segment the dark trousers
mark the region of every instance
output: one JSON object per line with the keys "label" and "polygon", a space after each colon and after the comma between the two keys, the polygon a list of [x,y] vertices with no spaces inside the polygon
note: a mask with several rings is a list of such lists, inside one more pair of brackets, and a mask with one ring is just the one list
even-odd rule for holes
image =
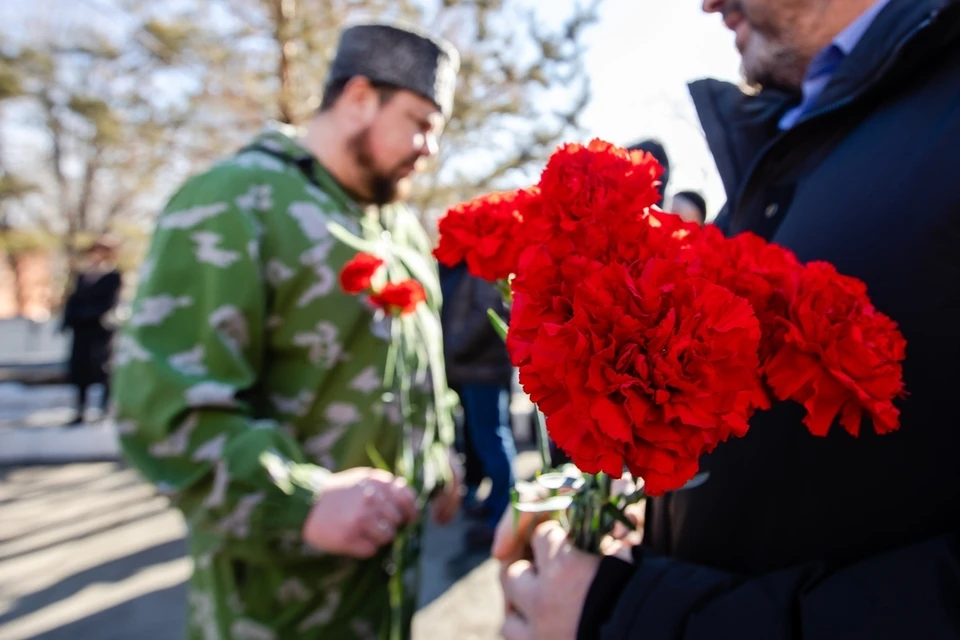
{"label": "dark trousers", "polygon": [[482,466],[483,474],[491,479],[491,490],[486,502],[488,523],[494,528],[510,502],[510,492],[515,483],[513,463],[517,453],[510,422],[509,407],[509,389],[507,385],[485,384],[465,384],[460,387],[461,399],[468,425],[467,436]]}
{"label": "dark trousers", "polygon": [[[83,417],[87,404],[87,397],[91,384],[76,384],[76,401],[77,415],[80,419]],[[105,413],[109,405],[110,389],[109,380],[102,382],[103,392],[100,404],[100,407]]]}
{"label": "dark trousers", "polygon": [[[459,453],[463,456],[464,470],[465,475],[464,480],[466,487],[474,491],[478,488],[485,477],[480,459],[473,445],[470,435],[470,421],[465,409],[462,415],[461,432],[457,438],[456,447]],[[460,385],[450,384],[450,387],[462,401],[463,391]]]}

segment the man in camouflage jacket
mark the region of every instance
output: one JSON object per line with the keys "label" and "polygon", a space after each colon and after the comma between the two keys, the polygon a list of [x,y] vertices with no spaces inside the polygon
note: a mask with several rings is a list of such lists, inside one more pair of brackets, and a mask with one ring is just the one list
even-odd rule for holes
{"label": "man in camouflage jacket", "polygon": [[[412,213],[396,202],[418,162],[436,151],[436,138],[449,114],[458,63],[457,53],[446,43],[387,25],[363,25],[344,31],[319,110],[299,139],[274,129],[180,188],[159,218],[130,319],[118,346],[115,376],[118,424],[125,458],[172,500],[186,517],[195,569],[190,585],[189,637],[198,639],[383,638],[390,623],[388,572],[397,530],[416,532],[426,495],[434,485],[434,517],[447,521],[457,509],[459,489],[446,454],[453,433],[447,406],[439,318],[439,286],[427,236]],[[413,313],[398,317],[374,309],[365,296],[344,294],[337,277],[343,265],[363,250],[383,258],[388,280],[417,279],[428,297]],[[402,448],[417,452],[420,472],[376,469],[379,460],[395,463]],[[402,370],[404,394],[384,381]],[[406,634],[412,610],[402,616]],[[398,348],[400,360],[387,356]]]}

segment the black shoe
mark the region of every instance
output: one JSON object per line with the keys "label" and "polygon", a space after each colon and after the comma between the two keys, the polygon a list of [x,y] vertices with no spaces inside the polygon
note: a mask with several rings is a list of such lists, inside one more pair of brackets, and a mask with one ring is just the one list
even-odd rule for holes
{"label": "black shoe", "polygon": [[484,551],[489,552],[492,546],[494,538],[494,532],[492,528],[485,523],[479,523],[470,527],[465,534],[465,543],[468,550],[473,551]]}
{"label": "black shoe", "polygon": [[67,423],[66,427],[77,427],[84,424],[84,419],[82,415],[77,415],[71,422]]}

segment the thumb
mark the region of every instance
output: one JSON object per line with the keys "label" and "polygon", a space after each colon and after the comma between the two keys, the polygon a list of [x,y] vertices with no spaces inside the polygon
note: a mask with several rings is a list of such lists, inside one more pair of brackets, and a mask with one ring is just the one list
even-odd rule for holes
{"label": "thumb", "polygon": [[531,541],[531,547],[533,554],[534,564],[539,572],[544,566],[566,550],[572,549],[572,544],[567,533],[557,520],[550,520],[539,525],[534,532]]}

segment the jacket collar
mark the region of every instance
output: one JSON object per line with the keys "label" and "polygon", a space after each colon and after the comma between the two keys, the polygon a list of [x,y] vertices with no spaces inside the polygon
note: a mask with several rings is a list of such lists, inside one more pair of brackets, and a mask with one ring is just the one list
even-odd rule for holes
{"label": "jacket collar", "polygon": [[283,157],[288,162],[297,166],[313,185],[323,190],[327,196],[334,199],[343,211],[363,216],[367,208],[359,204],[346,190],[307,149],[299,144],[298,139],[300,131],[292,127],[278,123],[270,123],[243,151],[254,149],[271,153]]}
{"label": "jacket collar", "polygon": [[[917,35],[931,31],[931,27],[942,18],[943,12],[948,10],[955,14],[960,5],[959,0],[892,0],[880,13],[857,45],[845,59],[819,99],[817,106],[821,108],[842,102],[849,96],[857,95],[870,86],[883,80],[899,69],[911,67],[925,60],[934,42],[925,43],[922,52],[913,46]],[[818,107],[810,115],[815,118]]]}

